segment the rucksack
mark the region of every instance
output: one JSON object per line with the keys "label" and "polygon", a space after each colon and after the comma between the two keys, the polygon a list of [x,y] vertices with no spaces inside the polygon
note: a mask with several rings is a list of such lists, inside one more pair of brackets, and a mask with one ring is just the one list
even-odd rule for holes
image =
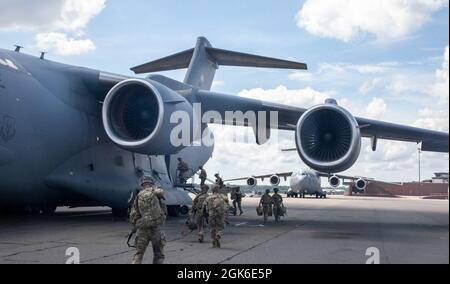
{"label": "rucksack", "polygon": [[200,194],[197,199],[196,201],[196,205],[195,209],[199,212],[202,210],[203,206],[203,205],[205,201],[208,197],[208,194]]}
{"label": "rucksack", "polygon": [[209,207],[210,215],[221,215],[225,214],[228,209],[228,205],[225,201],[224,198],[219,195],[214,195],[211,201],[210,201],[208,205]]}
{"label": "rucksack", "polygon": [[137,199],[139,210],[141,217],[137,222],[137,226],[147,228],[152,227],[156,227],[163,224],[165,221],[165,213],[161,206],[160,200],[152,190],[144,190],[138,195]]}

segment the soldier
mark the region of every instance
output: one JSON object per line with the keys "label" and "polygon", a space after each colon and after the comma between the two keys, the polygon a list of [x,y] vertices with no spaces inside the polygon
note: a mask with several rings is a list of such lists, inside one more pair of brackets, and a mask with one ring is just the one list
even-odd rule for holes
{"label": "soldier", "polygon": [[267,223],[269,214],[272,210],[273,200],[270,194],[270,190],[268,189],[267,189],[265,194],[261,197],[260,204],[261,205],[258,205],[263,207],[264,223],[265,224]]}
{"label": "soldier", "polygon": [[178,167],[177,167],[179,183],[182,184],[186,184],[187,181],[186,176],[187,172],[188,174],[189,168],[188,164],[184,162],[182,158],[180,158],[182,157],[178,158]]}
{"label": "soldier", "polygon": [[216,179],[215,184],[218,185],[220,190],[224,187],[224,182],[222,178],[220,176],[218,172],[217,174],[215,174]]}
{"label": "soldier", "polygon": [[152,244],[154,256],[153,260],[153,264],[163,264],[165,257],[164,252],[164,248],[166,244],[165,234],[162,230],[165,222],[167,213],[165,204],[163,203],[164,197],[164,191],[160,188],[156,187],[153,180],[149,176],[144,176],[141,180],[141,185],[142,189],[135,200],[130,215],[130,220],[137,231],[136,236],[136,249],[137,251],[133,258],[132,264],[141,264],[145,253],[150,242]]}
{"label": "soldier", "polygon": [[198,230],[198,241],[201,243],[205,242],[204,241],[204,226],[205,224],[204,219],[204,215],[203,206],[208,196],[209,187],[206,185],[202,185],[202,190],[200,194],[196,196],[194,200],[193,201],[193,209],[194,219],[196,223]]}
{"label": "soldier", "polygon": [[278,190],[280,189],[276,188],[274,190],[274,195],[272,196],[273,202],[273,206],[274,206],[273,210],[276,222],[279,222],[280,218],[280,216],[282,216],[284,215],[283,210],[283,199],[281,195],[277,193],[280,191]]}
{"label": "soldier", "polygon": [[222,236],[223,231],[225,227],[225,214],[228,209],[228,198],[220,193],[220,188],[218,184],[214,185],[212,190],[213,194],[206,199],[204,205],[204,211],[208,213],[209,224],[213,246],[213,248],[221,248],[220,240]]}
{"label": "soldier", "polygon": [[237,214],[237,210],[239,207],[240,215],[240,216],[243,215],[242,204],[242,199],[243,195],[240,189],[240,187],[235,187],[237,188],[233,188],[231,194],[231,198],[233,201],[234,213],[235,217]]}
{"label": "soldier", "polygon": [[199,168],[200,172],[199,177],[201,181],[201,186],[205,185],[205,183],[207,179],[207,173],[205,169],[204,170],[203,166],[200,166]]}

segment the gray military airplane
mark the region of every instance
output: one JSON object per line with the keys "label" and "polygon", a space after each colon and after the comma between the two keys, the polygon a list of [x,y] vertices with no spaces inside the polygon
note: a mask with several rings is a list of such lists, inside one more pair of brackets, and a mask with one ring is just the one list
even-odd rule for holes
{"label": "gray military airplane", "polygon": [[[375,182],[374,179],[341,175],[337,174],[328,174],[309,169],[307,170],[303,170],[296,172],[291,172],[274,174],[248,177],[228,180],[224,182],[241,181],[246,180],[248,186],[256,187],[259,179],[263,180],[269,179],[270,184],[275,187],[279,185],[282,179],[290,178],[290,189],[287,193],[288,197],[297,197],[304,198],[308,195],[318,198],[326,198],[328,193],[322,189],[322,178],[327,178],[331,187],[338,188],[341,184],[348,185],[353,190],[358,193],[364,192],[370,182]],[[381,184],[386,182],[375,181]]]}
{"label": "gray military airplane", "polygon": [[[171,120],[173,114],[180,111],[192,118],[194,114],[194,104],[201,104],[201,115],[214,110],[223,116],[228,111],[279,112],[279,120],[275,126],[260,118],[251,125],[247,119],[201,121],[202,133],[213,139],[212,133],[208,132],[208,124],[215,123],[253,127],[259,144],[265,143],[270,136],[270,128],[295,131],[298,153],[308,166],[322,172],[339,172],[350,168],[359,156],[362,137],[370,137],[375,151],[378,139],[386,139],[421,143],[423,151],[448,152],[448,133],[444,133],[355,117],[331,99],[324,104],[308,109],[271,103],[211,92],[214,75],[220,65],[288,69],[307,69],[307,64],[240,53],[213,48],[206,38],[199,38],[194,48],[131,69],[137,74],[188,68],[184,83],[159,75],[153,75],[143,78],[132,78],[91,69],[67,65],[47,60],[45,56],[35,57],[16,51],[0,50],[0,211],[6,212],[27,210],[51,213],[58,206],[110,206],[116,215],[124,215],[137,190],[139,178],[145,173],[153,176],[157,183],[166,190],[166,202],[171,213],[177,215],[181,207],[192,203],[186,191],[176,185],[176,161],[179,156],[193,169],[205,164],[212,156],[214,144],[194,145],[194,134],[189,139],[192,145],[171,143],[170,134],[179,125]],[[267,130],[266,140],[257,134]]]}

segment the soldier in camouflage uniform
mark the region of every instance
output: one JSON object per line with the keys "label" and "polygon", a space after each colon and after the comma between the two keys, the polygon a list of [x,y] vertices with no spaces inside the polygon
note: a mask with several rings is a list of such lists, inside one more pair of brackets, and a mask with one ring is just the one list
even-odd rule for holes
{"label": "soldier in camouflage uniform", "polygon": [[163,264],[165,257],[164,252],[164,248],[166,244],[165,234],[162,230],[165,222],[167,213],[165,204],[163,203],[164,197],[164,191],[160,188],[156,187],[153,181],[150,177],[144,176],[141,180],[141,185],[142,189],[136,198],[130,214],[130,220],[137,230],[136,237],[136,249],[137,251],[133,258],[132,264],[141,264],[145,253],[150,242],[152,243],[154,257],[153,260],[153,264]]}
{"label": "soldier in camouflage uniform", "polygon": [[240,214],[239,216],[243,215],[242,205],[242,201],[243,195],[241,191],[240,187],[235,187],[237,188],[233,188],[231,194],[231,198],[233,201],[234,212],[234,216],[238,215],[237,214],[237,211],[239,208]]}
{"label": "soldier in camouflage uniform", "polygon": [[200,194],[196,196],[194,200],[193,201],[193,208],[192,208],[194,216],[194,219],[196,223],[198,230],[198,241],[201,243],[205,242],[204,241],[204,230],[205,224],[203,206],[205,202],[205,201],[208,197],[209,186],[205,185],[202,185],[202,190]]}
{"label": "soldier in camouflage uniform", "polygon": [[276,223],[277,222],[279,222],[280,218],[283,214],[283,199],[281,195],[277,193],[280,191],[278,190],[280,189],[276,188],[274,190],[274,195],[272,196],[273,202],[273,211]]}
{"label": "soldier in camouflage uniform", "polygon": [[270,194],[270,190],[268,189],[267,189],[265,194],[261,197],[260,203],[260,207],[261,205],[263,209],[264,220],[264,224],[266,224],[268,220],[269,212],[272,211],[273,199]]}
{"label": "soldier in camouflage uniform", "polygon": [[204,203],[204,209],[208,213],[209,219],[209,224],[213,246],[213,248],[221,248],[220,240],[222,236],[223,232],[225,228],[225,214],[228,210],[228,198],[220,193],[220,186],[216,184],[213,187],[213,194],[206,199]]}
{"label": "soldier in camouflage uniform", "polygon": [[207,181],[207,175],[208,177],[206,170],[202,167],[204,166],[200,166],[199,168],[200,174],[199,172],[199,177],[201,181],[201,186],[205,185],[206,179]]}
{"label": "soldier in camouflage uniform", "polygon": [[178,175],[178,179],[180,184],[186,184],[187,180],[187,178],[186,176],[190,169],[189,170],[189,165],[185,162],[184,162],[182,158],[178,158],[178,162],[179,162],[177,167]]}

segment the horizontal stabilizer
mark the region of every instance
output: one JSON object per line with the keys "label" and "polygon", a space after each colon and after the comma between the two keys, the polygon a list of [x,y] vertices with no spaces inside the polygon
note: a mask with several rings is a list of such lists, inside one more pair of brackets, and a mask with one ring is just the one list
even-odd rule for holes
{"label": "horizontal stabilizer", "polygon": [[[211,47],[204,47],[209,61],[218,66],[236,66],[245,67],[268,68],[286,69],[303,70],[307,70],[307,65],[303,63],[267,57],[260,56],[213,48]],[[190,49],[185,51],[160,59],[131,68],[131,70],[137,74],[174,70],[189,68],[195,53],[195,49]]]}
{"label": "horizontal stabilizer", "polygon": [[218,65],[227,66],[255,67],[260,68],[271,68],[286,69],[290,69],[307,70],[307,64],[291,61],[278,59],[274,58],[266,57],[243,53],[213,48],[206,48],[207,52],[211,57]]}
{"label": "horizontal stabilizer", "polygon": [[193,48],[188,50],[160,59],[138,66],[131,68],[131,70],[137,74],[157,72],[173,70],[184,69],[189,67],[192,58],[193,56],[194,50]]}

